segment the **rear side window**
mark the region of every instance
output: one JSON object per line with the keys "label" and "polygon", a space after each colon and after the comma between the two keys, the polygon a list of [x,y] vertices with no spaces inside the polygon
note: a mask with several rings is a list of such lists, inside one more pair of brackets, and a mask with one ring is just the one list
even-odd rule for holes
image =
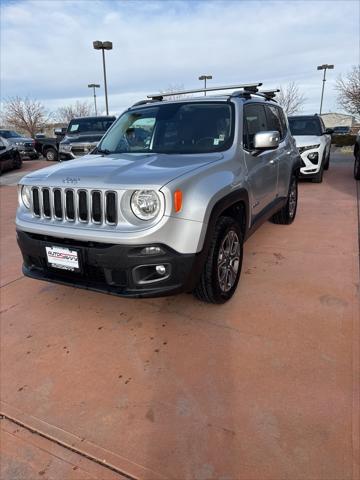
{"label": "rear side window", "polygon": [[266,105],[265,107],[267,118],[268,126],[268,130],[271,131],[278,131],[280,134],[281,139],[285,138],[284,137],[284,134],[283,129],[281,123],[280,114],[280,110],[276,107],[272,105]]}
{"label": "rear side window", "polygon": [[254,138],[256,133],[269,130],[267,124],[267,120],[264,106],[261,104],[249,104],[244,106],[243,133],[243,145],[245,149],[250,150],[254,149]]}
{"label": "rear side window", "polygon": [[280,115],[280,119],[282,130],[282,138],[285,138],[287,134],[288,129],[287,124],[286,118],[284,113],[282,109],[280,108],[278,108],[279,113]]}

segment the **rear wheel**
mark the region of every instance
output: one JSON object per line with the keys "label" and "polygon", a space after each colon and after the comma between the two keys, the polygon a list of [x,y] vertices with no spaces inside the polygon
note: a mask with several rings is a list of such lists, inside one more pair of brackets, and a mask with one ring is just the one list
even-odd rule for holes
{"label": "rear wheel", "polygon": [[210,303],[220,304],[225,302],[232,297],[236,289],[239,279],[241,270],[243,254],[243,238],[239,223],[230,217],[220,217],[216,225],[215,230],[205,265],[199,282],[193,293],[200,300]]}
{"label": "rear wheel", "polygon": [[358,149],[355,155],[354,170],[354,177],[356,180],[360,180],[360,149]]}
{"label": "rear wheel", "polygon": [[56,150],[52,148],[50,148],[45,151],[45,157],[47,161],[56,161],[58,159],[58,155]]}
{"label": "rear wheel", "polygon": [[298,181],[297,176],[293,175],[290,183],[287,201],[286,205],[271,218],[271,221],[276,224],[286,224],[286,225],[290,224],[294,221],[296,214],[297,210],[298,194]]}

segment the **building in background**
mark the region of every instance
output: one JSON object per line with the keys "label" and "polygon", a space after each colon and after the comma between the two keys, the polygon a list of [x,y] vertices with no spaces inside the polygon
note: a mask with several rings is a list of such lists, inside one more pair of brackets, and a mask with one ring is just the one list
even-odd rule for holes
{"label": "building in background", "polygon": [[321,117],[323,120],[326,128],[333,128],[337,126],[340,126],[353,127],[356,122],[356,119],[354,115],[345,114],[337,113],[326,113],[321,115]]}

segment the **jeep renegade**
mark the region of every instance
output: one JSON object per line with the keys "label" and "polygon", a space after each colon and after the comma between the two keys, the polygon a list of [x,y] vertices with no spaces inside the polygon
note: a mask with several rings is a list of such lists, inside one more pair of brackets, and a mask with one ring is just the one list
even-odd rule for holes
{"label": "jeep renegade", "polygon": [[[238,89],[231,94],[188,98],[166,101],[166,95],[155,94],[129,108],[112,126],[92,153],[77,160],[60,164],[28,174],[19,183],[19,205],[16,218],[17,238],[23,257],[23,273],[30,277],[125,296],[140,297],[166,295],[186,291],[207,302],[222,303],[231,298],[238,284],[242,263],[244,241],[267,219],[280,224],[292,224],[297,211],[297,181],[300,165],[300,157],[283,111],[274,99],[275,91],[258,91],[260,84],[219,87],[217,90]],[[198,90],[180,93],[205,92]]]}

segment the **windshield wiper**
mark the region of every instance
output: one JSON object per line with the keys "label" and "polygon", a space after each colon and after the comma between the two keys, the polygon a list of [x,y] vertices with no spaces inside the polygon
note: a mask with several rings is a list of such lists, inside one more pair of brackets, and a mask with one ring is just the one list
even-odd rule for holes
{"label": "windshield wiper", "polygon": [[112,153],[114,153],[107,149],[101,149],[97,147],[97,153],[102,153],[100,154],[108,155]]}

